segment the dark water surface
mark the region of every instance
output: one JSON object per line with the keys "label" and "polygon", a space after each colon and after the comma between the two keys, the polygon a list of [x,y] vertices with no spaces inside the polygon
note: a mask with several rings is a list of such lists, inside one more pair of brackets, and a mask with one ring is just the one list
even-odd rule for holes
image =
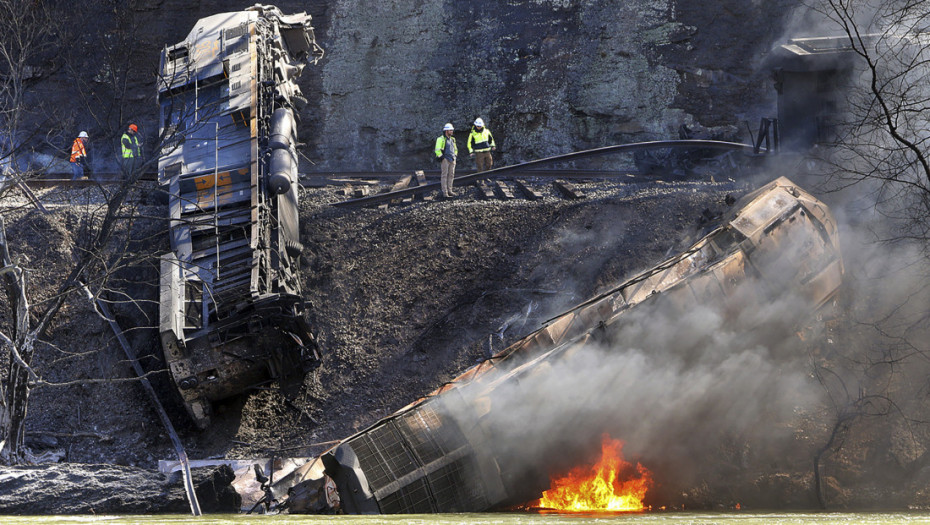
{"label": "dark water surface", "polygon": [[136,516],[0,516],[0,524],[42,524],[81,525],[85,524],[118,525],[191,524],[206,525],[277,524],[356,524],[371,525],[378,524],[409,525],[504,525],[581,524],[712,525],[799,525],[803,524],[838,525],[930,524],[930,512],[908,513],[765,513],[729,512],[725,513],[650,513],[596,514],[540,514],[518,513],[369,516],[212,515],[199,518],[178,515]]}

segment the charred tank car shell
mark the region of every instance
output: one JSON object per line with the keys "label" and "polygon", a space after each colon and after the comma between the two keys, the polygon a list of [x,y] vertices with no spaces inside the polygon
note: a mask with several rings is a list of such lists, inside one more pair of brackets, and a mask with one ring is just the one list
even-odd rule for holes
{"label": "charred tank car shell", "polygon": [[[601,343],[607,347],[635,321],[635,313],[663,305],[672,320],[702,304],[713,304],[734,315],[731,322],[751,331],[752,327],[738,323],[739,312],[756,310],[785,294],[796,300],[797,322],[830,301],[839,289],[844,271],[835,220],[825,205],[787,179],[781,177],[744,198],[727,220],[685,251],[559,315],[540,328],[431,393],[347,439],[280,481],[274,489],[291,512],[326,512],[402,514],[476,512],[515,506],[538,498],[549,486],[549,477],[528,469],[527,462],[516,461],[498,445],[508,442],[509,410],[499,403],[509,398],[512,403],[533,402],[521,385],[532,380],[558,385],[554,370],[580,356],[585,345]],[[579,413],[585,410],[585,399],[567,395]],[[538,466],[555,460],[550,453],[529,464]],[[568,425],[562,430],[571,433],[575,427]]]}
{"label": "charred tank car shell", "polygon": [[301,247],[298,236],[296,129],[298,108],[306,103],[295,81],[307,63],[314,63],[321,57],[307,13],[284,15],[277,7],[258,5],[242,11],[218,14],[199,20],[184,41],[165,48],[161,56],[159,88],[160,130],[164,142],[159,161],[159,182],[169,197],[171,252],[162,257],[160,285],[160,335],[167,364],[192,418],[201,429],[210,422],[212,402],[234,395],[253,385],[270,379],[301,380],[303,371],[318,358],[312,336],[303,319],[298,267]]}

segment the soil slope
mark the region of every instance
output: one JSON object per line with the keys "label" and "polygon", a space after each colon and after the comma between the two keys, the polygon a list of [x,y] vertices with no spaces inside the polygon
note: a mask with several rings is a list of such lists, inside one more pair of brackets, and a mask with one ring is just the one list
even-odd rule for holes
{"label": "soil slope", "polygon": [[[417,200],[384,208],[340,209],[330,205],[346,198],[338,185],[301,190],[302,279],[310,323],[323,350],[323,360],[294,395],[285,396],[274,383],[263,384],[218,405],[214,423],[202,433],[191,424],[166,373],[157,335],[158,255],[168,248],[163,208],[150,202],[151,188],[140,188],[132,199],[135,221],[125,226],[126,249],[136,257],[135,265],[110,276],[114,312],[155,386],[192,459],[313,456],[429,392],[571,306],[658,263],[702,235],[727,206],[726,201],[760,185],[736,170],[681,181],[627,177],[573,181],[586,198],[565,199],[546,178],[527,180],[543,197],[539,200],[481,198],[475,186],[458,188],[454,200]],[[770,398],[731,400],[761,407],[734,429],[704,427],[702,444],[681,423],[661,437],[677,450],[641,450],[657,482],[649,503],[670,508],[819,508],[812,458],[821,456],[821,497],[831,508],[901,508],[926,506],[927,432],[922,426],[868,412],[843,424],[841,408],[815,394],[812,402],[773,412]],[[172,446],[108,326],[83,295],[75,294],[55,321],[34,363],[44,383],[34,391],[27,424],[27,443],[38,458],[54,461],[38,467],[0,470],[0,513],[84,513],[91,507],[116,512],[185,512],[178,482],[156,472],[158,461],[174,459]],[[18,263],[28,269],[32,305],[41,310],[70,266],[73,243],[99,215],[100,188],[39,190],[49,214],[43,214],[9,192],[1,209]],[[863,292],[846,291],[837,303],[798,328],[790,354],[810,371],[792,376],[819,393],[842,385],[818,384],[814,372],[856,365],[869,348],[882,348],[862,325],[843,315],[844,302],[868,309]],[[864,388],[921,402],[905,389],[923,384],[891,367],[858,380]],[[849,289],[865,276],[852,237],[844,232]],[[220,494],[211,508],[234,512],[236,501]],[[222,486],[223,473],[198,472],[205,484]],[[700,412],[686,414],[686,421],[701,421]],[[815,180],[798,181],[804,188],[815,188]],[[659,362],[654,368],[659,374],[670,366]],[[726,407],[710,407],[711,412],[726,413]],[[775,368],[773,378],[788,373]]]}
{"label": "soil slope", "polygon": [[[216,423],[203,433],[195,431],[163,370],[155,327],[157,282],[154,258],[166,245],[160,207],[142,205],[140,213],[154,218],[136,223],[134,237],[140,263],[120,281],[135,300],[114,305],[120,322],[149,371],[192,458],[236,458],[313,455],[432,390],[536,327],[558,312],[637,271],[650,267],[699,234],[709,210],[722,211],[726,195],[743,193],[745,185],[731,180],[683,182],[580,181],[576,185],[587,197],[576,201],[562,198],[548,179],[529,181],[544,197],[540,200],[481,200],[476,187],[459,188],[457,198],[449,201],[418,201],[386,208],[336,209],[328,205],[344,198],[335,186],[307,189],[301,196],[301,240],[305,246],[303,276],[310,321],[324,353],[323,364],[308,375],[298,396],[288,399],[272,384],[258,386],[251,392],[220,405]],[[37,364],[47,382],[60,384],[35,390],[28,423],[29,441],[36,453],[55,452],[69,462],[124,465],[153,473],[159,459],[174,459],[170,444],[108,328],[83,297],[74,296],[56,322]],[[68,242],[93,210],[93,191],[41,190],[40,194],[53,212],[45,216],[27,206],[4,209],[9,236],[20,241],[17,257],[33,264],[29,283],[37,304],[50,295],[69,262]],[[14,495],[37,486],[12,484],[0,499],[0,512],[23,512]],[[33,512],[80,512],[83,507],[61,500],[47,508],[33,507]],[[100,491],[114,490],[98,483]]]}

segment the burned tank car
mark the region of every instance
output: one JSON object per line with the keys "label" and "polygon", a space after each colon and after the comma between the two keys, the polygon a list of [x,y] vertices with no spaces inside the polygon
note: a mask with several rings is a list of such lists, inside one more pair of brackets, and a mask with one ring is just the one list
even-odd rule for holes
{"label": "burned tank car", "polygon": [[185,40],[162,50],[158,96],[163,147],[158,166],[159,182],[168,195],[171,252],[162,257],[160,284],[160,335],[166,361],[190,415],[201,429],[209,425],[212,402],[226,398],[266,380],[299,381],[319,355],[304,319],[298,269],[302,247],[299,241],[296,139],[297,111],[306,103],[295,81],[305,65],[321,57],[307,13],[285,15],[274,6],[255,5],[243,11],[218,14],[199,20]]}
{"label": "burned tank car", "polygon": [[[796,298],[798,322],[830,300],[838,291],[844,271],[835,221],[825,205],[787,179],[780,178],[744,198],[725,223],[698,241],[685,251],[559,315],[540,328],[435,391],[352,436],[278,481],[271,492],[290,512],[407,513],[477,512],[525,504],[549,488],[549,477],[542,472],[528,472],[526,462],[517,462],[498,445],[507,442],[508,430],[493,425],[508,424],[507,407],[496,406],[504,399],[519,403],[520,381],[533,377],[558,384],[558,377],[549,377],[557,363],[577,358],[581,349],[592,342],[605,343],[625,329],[629,311],[661,303],[672,308],[670,316],[709,303],[736,318],[740,311],[759,309],[778,296]],[[590,400],[572,398],[580,414]],[[548,454],[534,464],[551,462],[558,454]],[[568,422],[563,426],[569,432],[578,427]]]}

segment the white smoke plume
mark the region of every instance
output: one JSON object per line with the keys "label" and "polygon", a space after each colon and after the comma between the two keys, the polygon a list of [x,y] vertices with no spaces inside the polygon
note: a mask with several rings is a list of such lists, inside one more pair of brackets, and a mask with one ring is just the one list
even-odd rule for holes
{"label": "white smoke plume", "polygon": [[[497,458],[505,472],[549,476],[594,459],[602,432],[625,442],[624,453],[660,474],[658,479],[684,487],[704,482],[726,484],[728,471],[744,481],[748,472],[812,475],[814,456],[830,459],[859,445],[858,454],[869,454],[869,461],[855,464],[855,459],[824,467],[823,475],[830,476],[847,463],[846,480],[898,479],[902,488],[911,482],[915,464],[930,447],[930,412],[925,408],[930,392],[930,348],[926,344],[930,302],[926,239],[902,239],[903,228],[886,187],[864,183],[828,192],[829,180],[779,172],[814,191],[830,206],[839,221],[847,276],[836,302],[818,313],[777,276],[745,282],[740,294],[759,299],[744,309],[699,299],[684,307],[667,304],[660,297],[631,309],[620,322],[565,358],[555,358],[486,392],[481,384],[462,389],[463,395],[475,404],[477,416],[451,414],[463,429],[481,428],[487,440],[479,448]],[[811,18],[806,12],[786,36],[834,36],[842,33],[828,17]],[[853,16],[869,29],[873,14],[865,3]],[[908,448],[890,430],[906,427]],[[781,159],[779,170],[801,165]],[[805,265],[803,252],[790,262]]]}
{"label": "white smoke plume", "polygon": [[594,339],[581,347],[560,354],[488,389],[487,383],[476,383],[460,390],[475,412],[450,414],[463,429],[480,428],[485,439],[476,449],[497,459],[504,472],[533,479],[519,488],[541,491],[551,475],[564,474],[569,468],[595,462],[602,433],[623,441],[626,458],[642,462],[664,484],[685,488],[707,483],[718,487],[747,481],[753,473],[812,475],[814,454],[829,442],[834,423],[851,410],[863,410],[857,421],[888,413],[890,403],[927,421],[923,403],[929,394],[927,351],[914,345],[927,312],[927,263],[912,245],[876,244],[874,235],[883,215],[860,213],[861,194],[851,192],[826,194],[843,223],[839,231],[845,254],[846,279],[836,301],[818,311],[791,286],[788,274],[806,263],[804,254],[787,247],[785,260],[769,267],[787,271],[785,275],[767,273],[765,279],[747,279],[726,301],[698,300],[684,305],[659,295],[629,310],[615,326],[593,330]]}
{"label": "white smoke plume", "polygon": [[[770,274],[770,281],[747,280],[730,295],[732,303],[698,299],[688,304],[665,300],[661,294],[629,310],[617,324],[593,332],[595,340],[573,350],[559,353],[490,389],[482,382],[462,389],[463,396],[472,403],[480,417],[461,413],[451,414],[463,429],[481,427],[487,440],[477,448],[496,457],[504,472],[524,475],[528,472],[544,479],[585,462],[593,463],[603,432],[625,442],[624,454],[684,484],[693,483],[723,463],[735,466],[761,453],[790,446],[794,435],[788,424],[797,414],[822,401],[823,391],[810,372],[809,358],[797,333],[799,324],[817,319],[809,314],[814,306],[803,301],[779,276]],[[739,457],[719,458],[722,443],[734,439],[761,450],[741,451]]]}

